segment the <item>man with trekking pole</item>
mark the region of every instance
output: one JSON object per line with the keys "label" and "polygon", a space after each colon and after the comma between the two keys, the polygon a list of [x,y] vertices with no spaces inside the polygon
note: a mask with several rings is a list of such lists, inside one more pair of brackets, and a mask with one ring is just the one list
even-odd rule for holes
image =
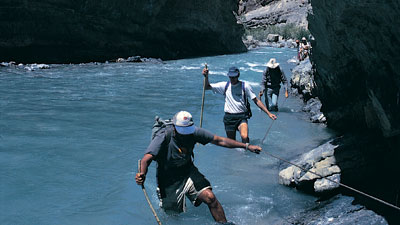
{"label": "man with trekking pole", "polygon": [[214,93],[218,93],[225,96],[225,101],[224,110],[225,114],[223,120],[227,137],[236,141],[236,131],[239,131],[243,143],[249,143],[248,119],[252,116],[251,111],[250,104],[248,100],[248,97],[263,111],[273,120],[277,118],[274,114],[270,113],[266,106],[257,98],[249,84],[239,80],[240,72],[238,68],[234,67],[230,68],[227,74],[229,81],[210,84],[208,77],[209,69],[205,67],[202,73],[205,78],[205,90],[213,90]]}
{"label": "man with trekking pole", "polygon": [[194,146],[198,143],[205,145],[209,143],[228,148],[243,148],[257,154],[262,150],[260,146],[252,145],[248,143],[242,143],[228,138],[217,136],[206,130],[195,126],[191,114],[185,111],[179,111],[173,118],[173,124],[167,125],[158,131],[149,145],[143,157],[140,162],[140,170],[136,175],[135,180],[138,185],[143,185],[145,181],[149,165],[154,159],[157,163],[157,180],[158,186],[157,190],[161,206],[167,213],[172,212],[186,212],[185,196],[189,198],[193,205],[197,207],[202,203],[206,203],[214,220],[220,223],[228,224],[222,207],[213,192],[210,183],[194,164],[192,159]]}

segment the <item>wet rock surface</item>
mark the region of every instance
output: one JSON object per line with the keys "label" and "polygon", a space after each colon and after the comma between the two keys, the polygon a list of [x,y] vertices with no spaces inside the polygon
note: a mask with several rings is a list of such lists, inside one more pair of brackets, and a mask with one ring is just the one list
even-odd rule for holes
{"label": "wet rock surface", "polygon": [[353,204],[354,198],[341,195],[337,195],[326,201],[320,202],[318,206],[315,207],[293,216],[286,218],[287,223],[282,223],[285,225],[293,224],[316,225],[324,224],[341,225],[356,224],[365,225],[370,224],[381,225],[385,225],[389,223],[381,216],[368,209],[361,205],[357,204]]}

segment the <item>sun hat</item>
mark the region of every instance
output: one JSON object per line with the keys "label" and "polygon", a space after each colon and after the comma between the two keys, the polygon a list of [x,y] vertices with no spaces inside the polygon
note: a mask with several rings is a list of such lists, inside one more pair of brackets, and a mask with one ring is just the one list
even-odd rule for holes
{"label": "sun hat", "polygon": [[239,76],[239,72],[240,73],[238,68],[236,67],[230,67],[227,75],[230,77],[234,77]]}
{"label": "sun hat", "polygon": [[271,58],[267,64],[267,67],[272,68],[272,69],[278,67],[279,65],[279,63],[277,63],[275,58]]}
{"label": "sun hat", "polygon": [[192,116],[189,112],[185,111],[181,111],[177,113],[176,113],[173,118],[173,123],[175,126],[176,131],[180,134],[185,135],[192,134],[194,133],[196,128],[193,121]]}

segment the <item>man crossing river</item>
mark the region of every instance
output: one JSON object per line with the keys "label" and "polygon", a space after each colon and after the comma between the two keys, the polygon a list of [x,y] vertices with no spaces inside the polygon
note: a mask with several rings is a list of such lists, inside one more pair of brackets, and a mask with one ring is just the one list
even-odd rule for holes
{"label": "man crossing river", "polygon": [[229,77],[229,81],[209,84],[208,75],[209,71],[207,67],[205,67],[202,72],[205,78],[205,90],[212,90],[217,93],[224,95],[225,99],[224,111],[225,113],[223,120],[227,137],[236,141],[236,131],[239,131],[243,143],[249,143],[248,130],[248,120],[251,116],[250,104],[249,103],[247,97],[250,97],[257,106],[263,111],[273,120],[277,118],[275,114],[270,113],[266,106],[256,97],[249,84],[239,80],[240,73],[239,69],[235,67],[231,67],[227,75]]}
{"label": "man crossing river", "polygon": [[141,161],[140,171],[136,175],[135,180],[138,185],[142,185],[145,180],[149,165],[155,159],[157,163],[157,175],[158,191],[161,207],[168,212],[182,212],[186,211],[185,202],[186,195],[197,208],[202,202],[206,203],[215,221],[226,224],[227,222],[223,208],[212,191],[210,182],[199,171],[193,163],[192,157],[194,148],[197,142],[205,145],[209,143],[228,148],[244,148],[254,153],[258,153],[262,150],[260,146],[252,145],[248,143],[242,143],[228,138],[217,136],[206,130],[195,126],[191,114],[185,111],[180,111],[173,117],[173,125],[168,125],[157,133],[149,145]]}

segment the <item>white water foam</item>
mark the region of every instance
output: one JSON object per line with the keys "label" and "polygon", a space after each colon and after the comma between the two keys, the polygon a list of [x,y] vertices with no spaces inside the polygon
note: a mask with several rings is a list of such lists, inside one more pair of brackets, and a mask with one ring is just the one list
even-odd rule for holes
{"label": "white water foam", "polygon": [[179,69],[184,70],[194,70],[201,69],[201,67],[186,66],[181,66],[181,68]]}

